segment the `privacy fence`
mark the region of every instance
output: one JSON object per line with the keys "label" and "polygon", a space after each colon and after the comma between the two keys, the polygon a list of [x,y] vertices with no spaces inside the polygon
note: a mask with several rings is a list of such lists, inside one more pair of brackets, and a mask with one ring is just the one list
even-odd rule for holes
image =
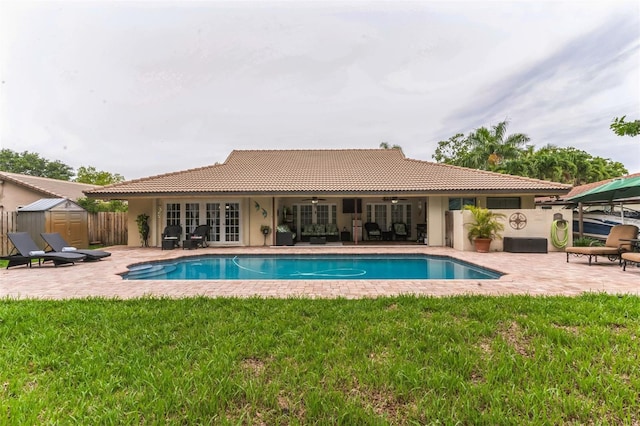
{"label": "privacy fence", "polygon": [[[100,212],[98,213],[88,213],[88,232],[89,240],[92,244],[97,243],[108,246],[115,245],[127,245],[127,212]],[[0,212],[0,255],[6,255],[11,251],[12,245],[7,237],[7,232],[16,232],[20,231],[17,227],[17,212]]]}

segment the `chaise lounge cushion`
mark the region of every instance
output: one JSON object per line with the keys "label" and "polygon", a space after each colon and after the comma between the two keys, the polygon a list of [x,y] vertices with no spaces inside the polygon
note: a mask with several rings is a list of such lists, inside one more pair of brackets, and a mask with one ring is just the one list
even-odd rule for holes
{"label": "chaise lounge cushion", "polygon": [[626,252],[621,254],[621,256],[623,264],[623,270],[626,271],[626,268],[627,264],[635,264],[640,265],[640,253],[638,252]]}

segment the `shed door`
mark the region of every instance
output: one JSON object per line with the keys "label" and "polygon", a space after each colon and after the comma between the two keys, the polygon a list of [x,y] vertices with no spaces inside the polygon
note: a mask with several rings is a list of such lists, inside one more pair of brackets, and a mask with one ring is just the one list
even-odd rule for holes
{"label": "shed door", "polygon": [[70,234],[67,240],[72,246],[80,248],[85,248],[89,246],[88,235],[88,229],[86,221],[86,213],[83,211],[72,211],[68,212],[68,223]]}
{"label": "shed door", "polygon": [[88,247],[88,236],[87,225],[85,222],[85,216],[84,212],[74,211],[51,211],[51,228],[50,232],[57,232],[72,246],[80,248],[84,248]]}

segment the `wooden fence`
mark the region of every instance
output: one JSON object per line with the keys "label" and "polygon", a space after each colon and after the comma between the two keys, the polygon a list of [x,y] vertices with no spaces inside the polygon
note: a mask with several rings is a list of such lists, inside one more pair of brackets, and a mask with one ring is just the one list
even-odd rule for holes
{"label": "wooden fence", "polygon": [[126,245],[128,232],[127,225],[127,212],[99,212],[88,214],[88,223],[89,239],[90,243],[97,242],[101,244],[109,246],[114,245]]}
{"label": "wooden fence", "polygon": [[4,255],[8,254],[13,246],[9,241],[7,237],[7,232],[16,232],[17,228],[17,212],[0,212],[0,255]]}
{"label": "wooden fence", "polygon": [[[106,246],[117,245],[126,245],[128,232],[127,225],[127,212],[100,212],[98,213],[88,213],[88,233],[90,242],[98,242]],[[7,237],[7,232],[17,232],[17,212],[0,212],[0,255],[7,255],[13,247]]]}

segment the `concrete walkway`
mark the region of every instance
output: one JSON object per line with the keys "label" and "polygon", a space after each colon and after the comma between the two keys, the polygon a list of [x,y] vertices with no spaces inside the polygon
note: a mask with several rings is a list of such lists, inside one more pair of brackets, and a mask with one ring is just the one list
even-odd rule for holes
{"label": "concrete walkway", "polygon": [[[92,297],[118,298],[122,299],[149,296],[183,297],[201,295],[213,297],[263,297],[358,298],[409,294],[439,296],[466,294],[501,295],[512,294],[547,295],[577,295],[587,292],[599,292],[640,295],[640,268],[631,266],[624,273],[617,263],[603,258],[589,267],[585,258],[571,257],[568,264],[564,253],[535,254],[461,252],[446,248],[416,245],[375,246],[296,246],[292,247],[212,248],[189,250],[180,249],[163,251],[158,248],[132,248],[121,246],[106,248],[113,255],[103,261],[56,267],[49,265],[29,268],[22,266],[0,271],[0,297],[62,299]],[[445,255],[506,273],[499,280],[477,280],[317,281],[124,281],[118,274],[127,271],[127,265],[148,261],[209,254],[263,254],[310,253],[361,253],[365,254],[414,253]]]}

